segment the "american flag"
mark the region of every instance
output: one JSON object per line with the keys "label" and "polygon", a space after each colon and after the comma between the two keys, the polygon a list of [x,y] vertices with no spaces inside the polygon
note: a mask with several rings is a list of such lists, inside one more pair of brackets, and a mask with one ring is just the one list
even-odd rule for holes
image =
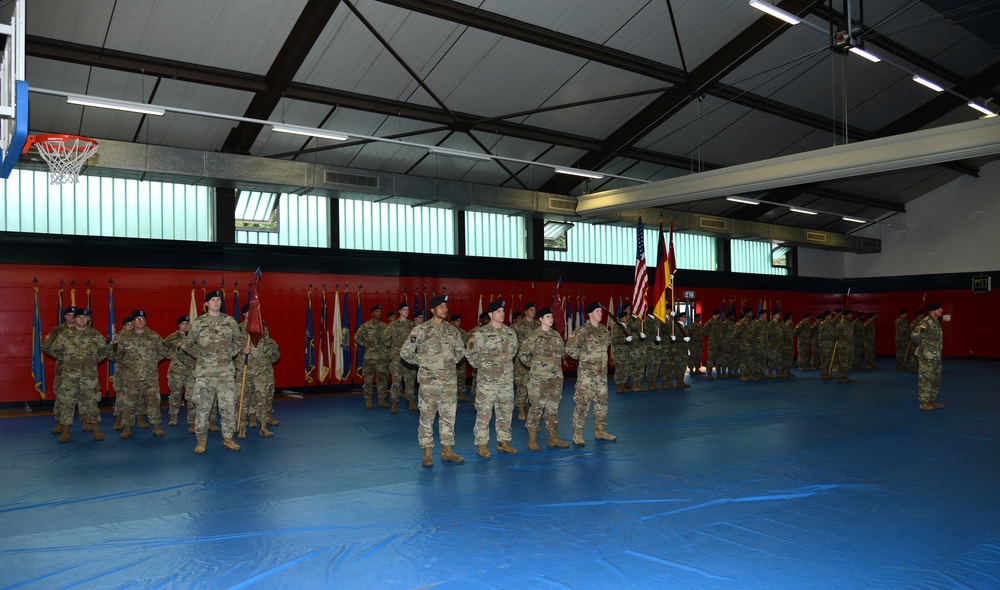
{"label": "american flag", "polygon": [[647,310],[646,294],[648,286],[648,279],[646,265],[643,224],[640,216],[638,220],[637,231],[637,250],[634,283],[634,287],[632,301],[632,313],[639,317],[645,317]]}

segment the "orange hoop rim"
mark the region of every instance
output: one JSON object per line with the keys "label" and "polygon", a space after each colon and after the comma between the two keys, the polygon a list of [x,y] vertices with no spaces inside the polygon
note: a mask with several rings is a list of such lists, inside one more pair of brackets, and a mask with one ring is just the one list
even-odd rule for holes
{"label": "orange hoop rim", "polygon": [[[78,151],[84,151],[88,149],[92,146],[98,146],[98,141],[87,137],[69,134],[41,134],[39,135],[29,135],[26,140],[22,153],[26,153],[35,143],[43,144],[47,142],[54,142],[63,144],[64,149]],[[42,146],[35,146],[36,150]],[[76,140],[75,144],[72,142]]]}

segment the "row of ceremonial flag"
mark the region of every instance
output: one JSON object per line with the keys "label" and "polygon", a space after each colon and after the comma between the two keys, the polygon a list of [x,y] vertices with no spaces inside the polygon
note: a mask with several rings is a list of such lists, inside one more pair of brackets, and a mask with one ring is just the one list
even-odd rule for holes
{"label": "row of ceremonial flag", "polygon": [[365,349],[354,344],[352,353],[353,332],[363,324],[362,292],[360,288],[356,294],[354,329],[352,330],[350,318],[350,303],[351,295],[346,285],[343,292],[333,291],[333,312],[330,316],[327,293],[325,286],[321,293],[320,321],[318,329],[318,343],[313,311],[313,292],[311,287],[307,295],[305,338],[305,384],[317,384],[350,381],[356,373],[360,377]]}
{"label": "row of ceremonial flag", "polygon": [[669,225],[669,248],[664,238],[663,219],[659,221],[658,254],[653,292],[649,294],[645,248],[644,231],[641,216],[637,224],[637,249],[632,306],[633,314],[644,319],[649,309],[648,303],[652,303],[652,315],[661,321],[666,322],[668,312],[674,309],[674,283],[673,278],[677,268],[673,242],[673,219]]}

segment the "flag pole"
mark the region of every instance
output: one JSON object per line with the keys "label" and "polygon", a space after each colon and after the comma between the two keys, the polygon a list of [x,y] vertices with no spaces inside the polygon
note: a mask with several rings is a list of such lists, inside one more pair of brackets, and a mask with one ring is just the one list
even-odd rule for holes
{"label": "flag pole", "polygon": [[[245,388],[248,363],[249,352],[244,354],[244,359],[242,379],[238,406],[237,419],[239,422],[238,433],[243,433],[245,438],[245,426],[242,415],[242,411]],[[251,342],[249,333],[246,340],[245,348],[249,347]]]}

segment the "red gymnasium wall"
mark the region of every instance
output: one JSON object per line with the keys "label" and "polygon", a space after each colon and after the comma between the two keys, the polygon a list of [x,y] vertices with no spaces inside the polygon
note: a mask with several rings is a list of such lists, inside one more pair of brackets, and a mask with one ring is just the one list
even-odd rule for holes
{"label": "red gymnasium wall", "polygon": [[[192,280],[196,281],[196,304],[203,302],[201,280],[207,289],[220,288],[225,280],[227,311],[232,312],[234,282],[239,282],[240,303],[246,303],[247,283],[254,277],[248,272],[54,265],[0,264],[0,404],[38,400],[31,373],[32,326],[34,306],[33,280],[37,278],[43,338],[56,324],[59,282],[64,281],[63,305],[70,305],[70,281],[76,282],[76,304],[86,303],[86,282],[90,280],[95,329],[106,335],[108,322],[108,280],[114,280],[114,303],[117,321],[135,309],[144,309],[149,316],[149,327],[165,337],[175,330],[176,317],[189,313]],[[327,286],[328,315],[333,316],[335,291],[340,292],[343,307],[345,284],[349,290],[347,306],[352,335],[356,328],[357,292],[362,289],[363,322],[369,320],[368,308],[379,302],[387,312],[399,303],[404,287],[411,303],[414,290],[449,294],[452,313],[462,313],[464,329],[474,326],[481,292],[484,303],[502,294],[516,311],[524,302],[535,301],[541,307],[550,303],[555,281],[446,279],[415,277],[266,272],[261,287],[262,315],[281,350],[281,359],[275,366],[276,387],[307,392],[319,385],[305,386],[305,334],[308,287],[312,283],[313,318],[318,331],[322,284]],[[804,312],[814,313],[844,305],[844,294],[807,291],[722,289],[717,286],[720,282],[742,283],[748,275],[679,272],[677,277],[677,299],[683,298],[684,291],[693,291],[696,308],[706,321],[712,310],[733,299],[755,309],[762,300],[795,314],[796,323]],[[1000,343],[992,336],[1000,330],[995,294],[973,295],[969,289],[941,289],[927,293],[927,301],[942,300],[951,320],[943,322],[946,357],[1000,357]],[[846,304],[856,310],[876,312],[877,354],[893,355],[894,321],[901,306],[910,310],[910,320],[921,303],[922,292],[908,290],[851,294]],[[578,298],[605,304],[631,295],[631,284],[562,283],[573,306]],[[45,357],[46,389],[51,400],[53,361]],[[162,392],[166,393],[166,361],[160,365]],[[106,362],[99,367],[102,383],[106,383]],[[338,380],[323,382],[324,386],[340,384]],[[360,383],[355,377],[343,383]],[[622,276],[631,277],[627,268]]]}

